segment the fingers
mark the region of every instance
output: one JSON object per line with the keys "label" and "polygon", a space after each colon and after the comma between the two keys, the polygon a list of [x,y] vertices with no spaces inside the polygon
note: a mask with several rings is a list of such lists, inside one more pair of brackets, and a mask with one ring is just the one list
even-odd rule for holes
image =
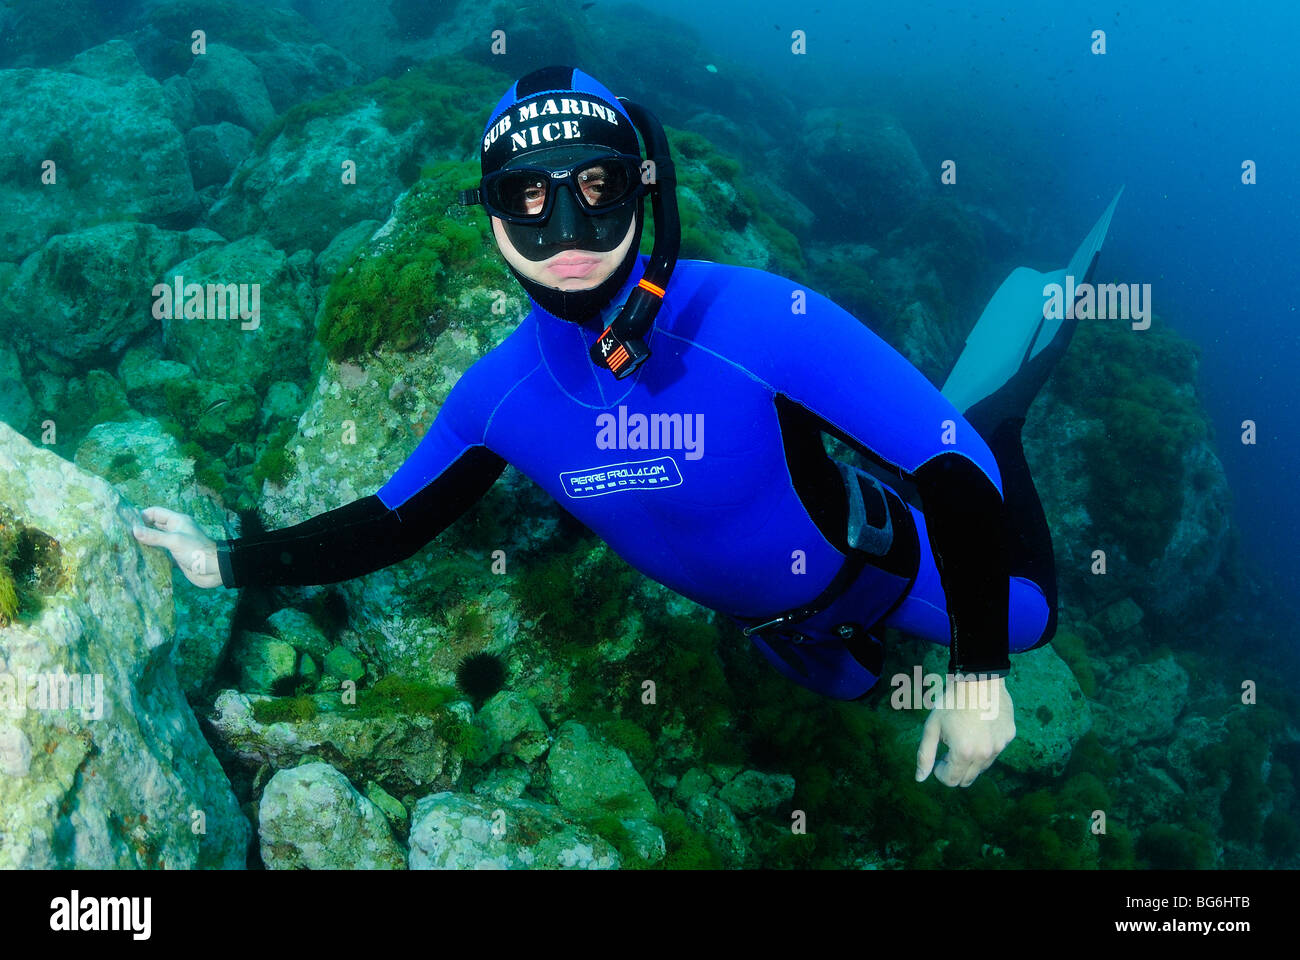
{"label": "fingers", "polygon": [[935,773],[936,779],[947,786],[952,787],[958,786],[967,774],[970,764],[968,759],[954,754],[954,750],[950,749],[936,766]]}
{"label": "fingers", "polygon": [[984,762],[972,762],[959,785],[963,788],[969,787],[981,773],[988,769],[992,762],[992,756]]}
{"label": "fingers", "polygon": [[142,516],[147,523],[156,528],[171,533],[182,533],[193,534],[199,532],[197,526],[189,516],[160,506],[151,506],[143,511]]}
{"label": "fingers", "polygon": [[923,781],[929,776],[935,765],[935,759],[940,739],[940,721],[938,711],[931,711],[925,723],[917,757],[917,767],[915,777],[917,782]]}
{"label": "fingers", "polygon": [[949,787],[968,787],[985,771],[993,764],[1000,751],[971,749],[954,750],[950,747],[947,753],[934,767],[935,778]]}
{"label": "fingers", "polygon": [[132,533],[141,544],[160,547],[176,553],[184,548],[184,538],[180,534],[167,532],[157,529],[152,529],[138,524],[132,527]]}

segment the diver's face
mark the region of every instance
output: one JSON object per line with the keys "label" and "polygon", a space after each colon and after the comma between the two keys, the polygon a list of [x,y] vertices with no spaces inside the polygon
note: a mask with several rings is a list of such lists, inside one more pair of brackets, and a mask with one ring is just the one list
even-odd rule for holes
{"label": "diver's face", "polygon": [[593,289],[610,277],[624,260],[632,244],[636,225],[635,217],[631,220],[626,234],[618,246],[606,252],[577,249],[567,249],[541,261],[529,260],[518,251],[505,231],[503,221],[494,215],[492,225],[497,245],[510,265],[522,275],[542,285],[565,291],[576,291]]}

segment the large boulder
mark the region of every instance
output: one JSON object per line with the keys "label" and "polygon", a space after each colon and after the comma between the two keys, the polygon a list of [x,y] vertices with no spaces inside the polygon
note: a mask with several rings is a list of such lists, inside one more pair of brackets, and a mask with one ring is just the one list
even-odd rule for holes
{"label": "large boulder", "polygon": [[1188,702],[1189,675],[1171,654],[1153,661],[1134,665],[1117,673],[1106,686],[1094,711],[1097,722],[1097,735],[1109,749],[1130,749],[1141,743],[1166,740],[1173,735],[1179,718]]}
{"label": "large boulder", "polygon": [[231,123],[256,132],[273,119],[275,115],[260,69],[236,49],[220,43],[209,43],[205,53],[195,57],[186,75],[194,94],[197,119],[203,124]]}
{"label": "large boulder", "polygon": [[577,818],[594,818],[610,812],[625,812],[629,817],[649,820],[657,812],[654,798],[626,754],[616,747],[591,738],[584,726],[576,721],[568,721],[559,728],[547,757],[551,790],[562,809]]}
{"label": "large boulder", "polygon": [[[181,453],[178,442],[152,419],[102,423],[93,428],[76,450],[77,465],[108,480],[139,509],[157,504],[190,516],[207,536],[215,540],[234,536],[238,521],[195,478],[194,461]],[[231,623],[238,597],[234,590],[197,588],[172,564],[172,589],[177,617],[173,658],[184,691],[198,695],[212,676],[225,651],[231,632]]]}
{"label": "large boulder", "polygon": [[0,422],[5,422],[19,432],[24,431],[34,422],[36,410],[30,393],[24,382],[17,353],[5,345],[0,345]]}
{"label": "large boulder", "polygon": [[824,108],[810,111],[797,141],[805,145],[791,168],[802,197],[833,232],[860,231],[865,224],[872,237],[879,237],[903,223],[922,200],[933,191],[939,171],[928,172],[909,136],[897,119],[882,113],[866,111],[845,113],[842,109]]}
{"label": "large boulder", "polygon": [[226,183],[230,176],[252,149],[253,135],[249,130],[236,124],[224,121],[219,123],[192,127],[185,136],[194,183],[197,188]]}
{"label": "large boulder", "polygon": [[424,797],[417,804],[412,815],[409,864],[411,869],[607,869],[620,867],[619,854],[607,841],[565,820],[557,808],[523,798],[499,802],[444,792]]}
{"label": "large boulder", "polygon": [[[405,188],[398,171],[410,160],[424,129],[418,125],[394,132],[384,126],[382,109],[374,99],[360,102],[347,112],[308,119],[300,130],[288,130],[275,137],[261,152],[250,157],[236,173],[230,189],[208,214],[209,223],[219,232],[232,237],[262,232],[278,247],[291,250],[307,247],[320,252],[340,230],[360,220],[385,218],[394,201]],[[355,163],[355,183],[345,180],[344,161]]]}
{"label": "large boulder", "polygon": [[393,836],[386,817],[377,805],[357,791],[345,776],[325,762],[313,762],[277,772],[268,782],[260,800],[258,820],[263,862],[271,869],[406,869],[406,855]]}
{"label": "large boulder", "polygon": [[[224,384],[249,384],[260,393],[272,382],[298,379],[306,374],[308,349],[314,335],[311,322],[315,309],[315,293],[311,283],[311,262],[307,250],[290,257],[261,237],[248,237],[226,245],[211,247],[165,271],[160,282],[174,286],[179,276],[184,290],[194,285],[204,286],[203,317],[191,317],[176,309],[174,295],[172,316],[163,318],[164,343],[168,358],[185,363],[200,377]],[[253,319],[244,320],[228,295],[219,303],[210,293],[218,288],[246,291],[240,299]],[[183,292],[182,306],[190,302],[190,293]]]}
{"label": "large boulder", "polygon": [[120,221],[53,236],[24,259],[0,305],[0,327],[16,333],[58,357],[79,363],[118,358],[132,342],[160,325],[152,314],[153,288],[164,268],[224,241],[209,230],[167,231],[147,223]]}
{"label": "large boulder", "polygon": [[[226,776],[204,738],[185,699],[171,659],[175,621],[171,592],[171,558],[159,550],[139,547],[129,530],[139,514],[105,481],[34,445],[0,422],[0,573],[18,589],[20,605],[16,615],[0,608],[0,701],[0,868],[239,868],[245,863],[250,831]],[[27,699],[29,685],[35,690],[67,691],[68,700]]]}
{"label": "large boulder", "polygon": [[1222,463],[1210,441],[1204,439],[1188,448],[1183,455],[1183,490],[1182,507],[1171,537],[1158,561],[1152,565],[1152,577],[1143,582],[1146,605],[1154,614],[1175,619],[1184,616],[1200,602],[1217,577],[1230,549],[1233,499]]}
{"label": "large boulder", "polygon": [[317,713],[308,719],[259,722],[254,713],[255,705],[273,698],[227,690],[218,694],[210,720],[216,733],[235,757],[253,764],[267,764],[276,769],[293,768],[309,755],[329,762],[353,781],[373,780],[395,795],[451,788],[460,778],[463,760],[439,734],[440,720],[426,714],[397,714],[361,717],[347,711],[338,694],[317,694],[311,698]]}
{"label": "large boulder", "polygon": [[[115,40],[107,57],[91,58],[82,66],[89,74],[47,69],[0,70],[0,109],[7,146],[0,154],[0,208],[6,212],[0,223],[0,260],[18,261],[51,236],[108,219],[142,221],[175,228],[198,213],[198,203],[192,182],[183,138],[171,119],[162,87],[145,73],[126,44]],[[54,183],[42,183],[43,172],[53,170]]]}

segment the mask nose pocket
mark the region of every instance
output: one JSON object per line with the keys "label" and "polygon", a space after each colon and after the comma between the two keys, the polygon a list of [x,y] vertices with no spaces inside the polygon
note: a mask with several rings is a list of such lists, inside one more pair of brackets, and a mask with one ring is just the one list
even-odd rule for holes
{"label": "mask nose pocket", "polygon": [[842,462],[835,461],[846,487],[848,509],[846,538],[849,546],[877,557],[884,557],[889,553],[894,541],[894,528],[884,486],[870,474]]}

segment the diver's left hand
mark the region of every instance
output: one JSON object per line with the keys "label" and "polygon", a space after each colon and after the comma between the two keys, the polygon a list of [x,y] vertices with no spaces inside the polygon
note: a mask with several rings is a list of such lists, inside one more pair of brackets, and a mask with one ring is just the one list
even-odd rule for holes
{"label": "diver's left hand", "polygon": [[[948,708],[942,705],[932,710],[925,724],[917,757],[916,781],[924,781],[933,770],[937,779],[948,786],[967,787],[990,766],[1015,736],[1013,704],[1003,677],[953,681],[962,689],[954,689],[952,701],[963,706]],[[935,758],[940,741],[948,745],[948,751],[936,767]]]}

